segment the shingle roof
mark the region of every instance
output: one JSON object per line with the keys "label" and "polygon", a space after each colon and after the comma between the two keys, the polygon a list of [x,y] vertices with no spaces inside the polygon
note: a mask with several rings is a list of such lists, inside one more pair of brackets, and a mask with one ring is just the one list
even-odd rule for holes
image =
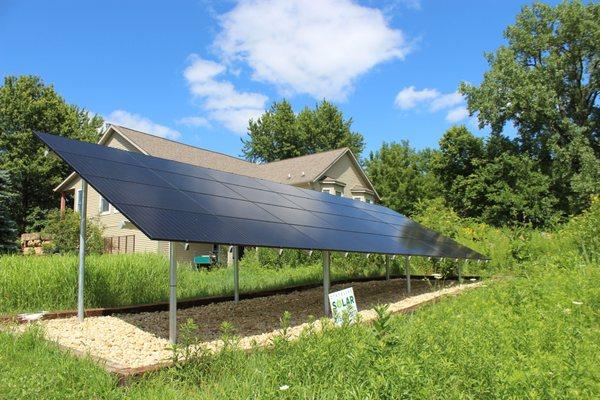
{"label": "shingle roof", "polygon": [[149,134],[118,125],[112,125],[115,130],[150,155],[182,162],[204,167],[245,175],[251,174],[259,165],[251,163],[244,160],[217,152],[207,150]]}
{"label": "shingle roof", "polygon": [[262,164],[256,164],[228,155],[188,145],[121,126],[112,125],[116,130],[150,155],[179,161],[195,165],[268,180],[295,185],[315,180],[331,165],[349,149],[343,148]]}
{"label": "shingle roof", "polygon": [[347,147],[333,150],[277,161],[259,165],[258,177],[283,183],[293,184],[294,185],[313,181],[320,177],[335,161],[348,151]]}
{"label": "shingle roof", "polygon": [[[150,155],[182,162],[194,165],[282,183],[294,185],[299,185],[317,180],[332,165],[347,152],[352,152],[347,148],[342,148],[288,159],[262,164],[253,163],[229,155],[200,148],[156,136],[119,125],[111,124],[111,128],[144,152]],[[53,190],[60,192],[77,174],[73,173]]]}

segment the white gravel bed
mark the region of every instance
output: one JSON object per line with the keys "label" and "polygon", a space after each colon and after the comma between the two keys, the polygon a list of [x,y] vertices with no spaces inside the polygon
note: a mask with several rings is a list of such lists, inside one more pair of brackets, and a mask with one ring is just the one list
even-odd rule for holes
{"label": "white gravel bed", "polygon": [[[57,342],[61,347],[71,349],[77,354],[89,354],[92,358],[102,360],[112,369],[140,368],[169,362],[172,355],[168,341],[168,311],[85,318],[84,323],[79,323],[76,317],[41,321],[46,337]],[[211,304],[177,311],[180,324],[191,318],[199,327],[198,333],[203,341],[202,345],[211,350],[217,351],[223,343],[218,339],[220,326],[223,321],[231,322],[239,338],[239,346],[244,349],[268,345],[273,337],[280,334],[280,318],[285,310],[292,312],[292,322],[288,334],[291,339],[296,338],[305,330],[310,328],[316,331],[321,330],[321,321],[316,321],[311,328],[308,321],[322,313],[322,288],[318,288],[299,292],[253,299],[243,300],[236,304],[232,302]],[[425,282],[413,282],[413,290],[409,298],[406,293],[403,280],[365,282],[332,286],[332,292],[352,285],[360,312],[361,321],[368,322],[376,318],[373,305],[388,303],[390,312],[394,313],[441,296],[457,293],[480,284],[458,285],[453,283],[441,290],[433,291]]]}

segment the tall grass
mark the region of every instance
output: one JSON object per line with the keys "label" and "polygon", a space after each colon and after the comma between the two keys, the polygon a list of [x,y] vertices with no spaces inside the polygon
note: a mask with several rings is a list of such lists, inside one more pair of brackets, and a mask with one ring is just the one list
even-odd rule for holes
{"label": "tall grass", "polygon": [[[78,257],[73,255],[29,256],[12,255],[0,257],[0,314],[31,311],[75,309],[76,305]],[[169,300],[169,279],[168,262],[164,256],[153,254],[130,254],[126,255],[91,255],[86,257],[85,282],[85,307],[109,307],[148,303]],[[249,259],[240,264],[240,289],[242,293],[310,283],[322,282],[322,267],[319,263],[274,269],[264,268]],[[177,273],[177,299],[231,294],[233,290],[233,270],[223,267],[197,271],[188,264],[180,264]],[[333,280],[351,277],[353,271],[347,270],[341,265],[333,265],[331,275]],[[383,275],[383,265],[371,269],[369,273],[373,275]]]}

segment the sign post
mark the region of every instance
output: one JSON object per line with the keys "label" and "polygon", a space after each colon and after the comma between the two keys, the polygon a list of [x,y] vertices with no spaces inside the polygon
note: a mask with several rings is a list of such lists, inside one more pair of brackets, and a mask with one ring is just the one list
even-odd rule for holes
{"label": "sign post", "polygon": [[340,326],[346,321],[352,323],[356,321],[358,311],[355,297],[353,292],[353,288],[349,288],[329,294],[329,302],[332,315],[335,325]]}

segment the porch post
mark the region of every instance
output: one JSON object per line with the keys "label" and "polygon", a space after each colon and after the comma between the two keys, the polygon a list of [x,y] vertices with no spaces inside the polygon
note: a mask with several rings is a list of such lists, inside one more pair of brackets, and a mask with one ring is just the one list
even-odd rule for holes
{"label": "porch post", "polygon": [[407,293],[410,293],[411,291],[411,285],[410,266],[410,256],[405,256],[405,272],[407,289]]}
{"label": "porch post", "polygon": [[84,319],[84,277],[85,265],[86,223],[87,201],[87,182],[82,179],[82,192],[80,201],[81,201],[80,223],[79,242],[79,257],[78,280],[78,318],[81,323]]}
{"label": "porch post", "polygon": [[169,307],[169,340],[171,344],[177,344],[177,309],[176,286],[176,263],[174,251],[175,243],[169,241],[170,284]]}
{"label": "porch post", "polygon": [[[462,284],[463,282],[462,276],[461,265],[460,260],[458,263],[457,261],[457,266],[458,278],[459,284]],[[467,263],[467,259],[465,259],[464,261],[465,265]]]}
{"label": "porch post", "polygon": [[61,218],[64,217],[66,205],[66,195],[64,191],[62,191],[60,195],[61,195],[60,200],[60,212]]}
{"label": "porch post", "polygon": [[325,316],[329,316],[330,312],[329,297],[328,297],[330,289],[330,263],[331,257],[329,251],[322,251],[323,263],[323,307]]}
{"label": "porch post", "polygon": [[235,303],[239,302],[239,247],[237,246],[233,246],[233,267],[234,289],[234,301]]}

